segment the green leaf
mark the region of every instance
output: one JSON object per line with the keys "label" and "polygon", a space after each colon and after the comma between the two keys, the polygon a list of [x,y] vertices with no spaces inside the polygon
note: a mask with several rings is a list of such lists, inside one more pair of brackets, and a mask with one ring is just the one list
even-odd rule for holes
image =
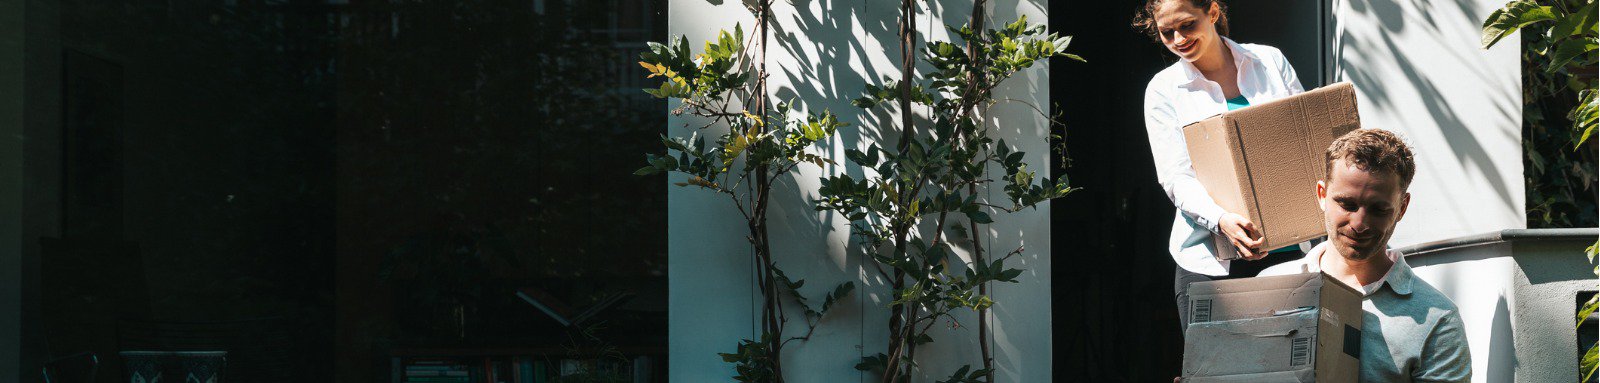
{"label": "green leaf", "polygon": [[[1595,262],[1597,257],[1600,257],[1600,240],[1597,240],[1595,244],[1590,246],[1586,250],[1586,254],[1590,262],[1593,263]],[[1593,273],[1598,277],[1600,277],[1600,265],[1596,265],[1593,270]]]}
{"label": "green leaf", "polygon": [[880,353],[872,356],[862,357],[862,361],[855,365],[855,369],[862,371],[877,371],[887,367],[888,356],[882,353]]}
{"label": "green leaf", "polygon": [[1546,72],[1553,73],[1565,67],[1572,60],[1586,53],[1595,51],[1597,47],[1595,38],[1580,38],[1578,39],[1568,39],[1559,43],[1551,56],[1551,60],[1548,66],[1545,68]]}
{"label": "green leaf", "polygon": [[1557,19],[1550,6],[1540,6],[1535,0],[1517,0],[1509,3],[1501,9],[1494,12],[1486,19],[1482,29],[1482,46],[1486,49],[1491,47],[1506,36],[1530,24]]}
{"label": "green leaf", "polygon": [[1600,341],[1588,349],[1583,356],[1580,362],[1580,367],[1583,377],[1580,381],[1588,382],[1592,380],[1596,374],[1597,370],[1600,370]]}
{"label": "green leaf", "polygon": [[1020,33],[1027,24],[1026,15],[1021,15],[1019,19],[1006,26],[1005,29],[1013,33]]}
{"label": "green leaf", "polygon": [[1597,125],[1600,125],[1600,101],[1596,97],[1596,90],[1590,89],[1579,92],[1579,105],[1570,112],[1568,117],[1574,121],[1574,130],[1579,133],[1575,139],[1574,150],[1578,149],[1591,137],[1595,134]]}
{"label": "green leaf", "polygon": [[1548,36],[1553,39],[1558,39],[1570,36],[1579,35],[1584,32],[1595,26],[1596,18],[1596,3],[1591,1],[1577,12],[1566,14],[1552,27]]}
{"label": "green leaf", "polygon": [[854,288],[853,282],[845,282],[835,288],[833,292],[825,296],[824,302],[818,313],[819,316],[828,312],[833,304],[834,303],[846,297]]}
{"label": "green leaf", "polygon": [[659,171],[653,166],[645,166],[632,173],[637,176],[642,176],[654,174]]}
{"label": "green leaf", "polygon": [[975,223],[980,224],[989,224],[994,223],[992,219],[987,213],[980,210],[973,210],[971,211],[965,212],[966,216],[970,219]]}
{"label": "green leaf", "polygon": [[1013,268],[1002,271],[996,278],[997,281],[1010,282],[1016,282],[1016,278],[1020,276],[1024,271],[1021,269],[1017,269]]}
{"label": "green leaf", "polygon": [[1591,297],[1582,307],[1577,316],[1577,326],[1581,327],[1588,318],[1597,311],[1597,307],[1600,307],[1600,295],[1596,295]]}
{"label": "green leaf", "polygon": [[1586,255],[1591,263],[1595,262],[1597,256],[1600,256],[1600,240],[1597,240],[1595,244],[1592,245],[1585,250]]}

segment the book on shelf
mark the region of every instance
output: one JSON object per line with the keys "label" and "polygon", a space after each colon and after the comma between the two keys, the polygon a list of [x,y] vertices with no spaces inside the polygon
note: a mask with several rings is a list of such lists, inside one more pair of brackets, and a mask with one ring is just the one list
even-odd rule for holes
{"label": "book on shelf", "polygon": [[442,376],[438,377],[407,377],[402,381],[406,383],[471,383],[472,381],[470,377],[462,376],[451,376],[449,377]]}

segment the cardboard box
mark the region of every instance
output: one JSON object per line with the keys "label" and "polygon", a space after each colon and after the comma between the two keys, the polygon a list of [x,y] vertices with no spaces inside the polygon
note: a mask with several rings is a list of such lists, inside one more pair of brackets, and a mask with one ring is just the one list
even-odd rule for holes
{"label": "cardboard box", "polygon": [[[1183,130],[1193,167],[1200,182],[1218,205],[1230,212],[1241,214],[1255,223],[1265,237],[1261,250],[1270,250],[1325,236],[1321,211],[1316,207],[1315,183],[1324,178],[1326,149],[1334,139],[1360,126],[1354,89],[1349,83],[1341,82],[1297,95],[1231,111],[1185,126]],[[1225,237],[1218,236],[1216,255],[1221,259],[1238,258]]]}
{"label": "cardboard box", "polygon": [[[1286,315],[1214,322],[1193,323],[1187,331],[1183,370],[1186,382],[1223,381],[1254,382],[1274,381],[1285,382],[1314,382],[1317,375],[1314,369],[1314,347],[1318,330],[1318,310],[1313,308]],[[1205,356],[1192,359],[1189,355]]]}
{"label": "cardboard box", "polygon": [[1300,274],[1192,283],[1189,288],[1190,325],[1185,335],[1184,376],[1187,382],[1278,381],[1354,382],[1358,381],[1362,318],[1362,294],[1322,273]]}

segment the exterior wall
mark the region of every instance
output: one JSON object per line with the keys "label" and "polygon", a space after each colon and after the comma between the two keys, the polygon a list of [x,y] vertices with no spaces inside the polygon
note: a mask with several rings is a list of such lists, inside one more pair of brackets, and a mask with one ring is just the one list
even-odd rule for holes
{"label": "exterior wall", "polygon": [[1593,267],[1581,253],[1586,246],[1595,243],[1591,235],[1587,240],[1576,241],[1526,242],[1515,242],[1513,253],[1518,266],[1514,281],[1515,292],[1511,307],[1515,340],[1515,382],[1566,382],[1579,380],[1577,333],[1575,322],[1578,292],[1600,289],[1600,282],[1592,272]]}
{"label": "exterior wall", "polygon": [[[869,81],[880,85],[885,75],[898,77],[897,2],[774,2],[774,33],[768,61],[773,101],[792,100],[799,110],[819,112],[827,108],[853,124],[820,149],[840,165],[823,169],[807,166],[775,183],[769,222],[776,261],[792,278],[807,280],[802,293],[812,298],[845,281],[856,282],[855,294],[829,314],[810,341],[790,343],[785,349],[785,364],[790,382],[871,381],[871,377],[851,368],[864,356],[886,351],[888,287],[851,252],[847,220],[812,208],[822,174],[845,173],[859,178],[867,172],[844,159],[846,148],[862,148],[899,130],[894,116],[879,110],[865,111],[850,105]],[[742,219],[725,196],[669,186],[669,365],[672,381],[726,381],[733,369],[716,354],[732,352],[739,339],[757,337],[758,295],[753,288],[751,256]],[[1015,214],[995,214],[997,224],[987,226],[994,250],[1003,252],[1026,244],[1026,252],[1010,264],[1027,269],[1018,284],[994,283],[993,348],[999,382],[1037,382],[1050,380],[1050,244],[1049,205]],[[737,22],[749,33],[755,22],[739,1],[673,0],[668,4],[669,36],[685,35],[694,47]],[[945,377],[964,364],[979,364],[975,314],[965,313],[956,324],[943,321],[931,335],[936,341],[919,349],[919,358],[927,377],[916,377],[915,382]],[[1028,104],[1004,101],[991,109],[990,118],[1006,121],[1003,126],[991,122],[991,135],[1020,147],[1037,168],[1047,164],[1047,123]],[[946,23],[963,24],[971,14],[970,1],[941,1],[920,5],[917,24],[920,39],[947,39]],[[1039,67],[1015,76],[997,90],[995,99],[1019,99],[1049,111],[1048,67]],[[1035,23],[1047,22],[1045,0],[992,1],[990,24],[1010,21],[1022,13]],[[670,117],[668,135],[688,135],[685,125],[698,127],[690,116]],[[788,332],[803,331],[800,315],[791,315]],[[716,136],[726,127],[712,127],[700,134]],[[993,188],[989,195],[1004,198],[1003,189]],[[682,182],[675,174],[667,182]]]}
{"label": "exterior wall", "polygon": [[1333,0],[1335,79],[1356,85],[1363,127],[1398,131],[1412,144],[1419,165],[1411,188],[1412,204],[1390,243],[1396,247],[1505,229],[1526,228],[1521,143],[1521,85],[1518,37],[1507,38],[1491,50],[1480,49],[1481,21],[1504,4],[1504,0],[1432,1],[1380,0]]}
{"label": "exterior wall", "polygon": [[1497,242],[1466,246],[1421,254],[1407,253],[1407,259],[1418,276],[1450,297],[1456,304],[1467,332],[1467,338],[1472,357],[1473,382],[1510,382],[1516,360],[1512,346],[1514,335],[1511,330],[1511,301],[1515,299],[1513,287],[1516,269],[1510,242]]}
{"label": "exterior wall", "polygon": [[[1495,233],[1480,241],[1465,240],[1459,245],[1421,251],[1403,250],[1418,276],[1451,297],[1458,307],[1467,331],[1471,351],[1474,382],[1558,382],[1577,381],[1578,376],[1575,316],[1578,292],[1595,290],[1600,285],[1581,251],[1595,240],[1593,228],[1561,230],[1587,230],[1586,235],[1512,237],[1515,232]],[[1523,233],[1551,233],[1551,230],[1530,230]]]}

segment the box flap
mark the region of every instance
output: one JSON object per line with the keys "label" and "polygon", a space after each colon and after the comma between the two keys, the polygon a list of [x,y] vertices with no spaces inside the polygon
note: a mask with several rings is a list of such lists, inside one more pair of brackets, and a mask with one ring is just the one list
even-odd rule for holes
{"label": "box flap", "polygon": [[1310,383],[1316,381],[1314,371],[1309,369],[1302,370],[1228,375],[1218,376],[1189,377],[1184,379],[1183,383]]}
{"label": "box flap", "polygon": [[1186,377],[1232,375],[1238,374],[1306,370],[1314,368],[1318,310],[1307,310],[1288,315],[1227,321],[1192,323],[1186,332],[1183,372]]}
{"label": "box flap", "polygon": [[1211,281],[1201,281],[1190,284],[1188,291],[1191,295],[1200,294],[1219,294],[1235,292],[1269,290],[1293,289],[1313,284],[1320,286],[1321,280],[1317,278],[1318,273],[1303,273],[1299,274],[1254,277]]}
{"label": "box flap", "polygon": [[1316,356],[1319,381],[1325,383],[1356,383],[1359,379],[1361,336],[1364,313],[1362,309],[1363,294],[1324,273],[1318,273],[1323,286],[1320,294],[1320,307],[1317,348],[1320,352]]}
{"label": "box flap", "polygon": [[1192,283],[1189,288],[1190,322],[1203,322],[1265,317],[1306,307],[1317,307],[1320,303],[1318,296],[1324,283],[1317,273],[1300,274],[1200,282]]}

